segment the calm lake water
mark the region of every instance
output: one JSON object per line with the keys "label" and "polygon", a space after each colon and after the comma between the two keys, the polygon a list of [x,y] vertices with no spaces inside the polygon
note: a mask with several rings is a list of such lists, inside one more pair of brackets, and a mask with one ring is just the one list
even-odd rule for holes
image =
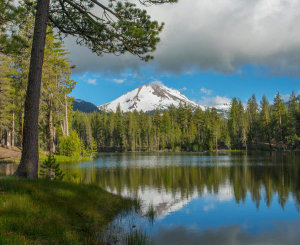
{"label": "calm lake water", "polygon": [[[267,153],[221,153],[215,154],[141,153],[139,154],[102,154],[92,162],[83,162],[79,164],[63,166],[69,180],[85,183],[95,183],[107,191],[126,197],[132,197],[140,199],[142,204],[142,211],[140,215],[131,214],[125,217],[120,217],[115,223],[129,229],[140,229],[147,233],[154,244],[211,244],[300,244],[300,208],[300,155],[289,153],[285,154]],[[150,222],[145,215],[153,210],[155,215],[154,221]]]}
{"label": "calm lake water", "polygon": [[[300,155],[292,153],[281,154],[275,153],[221,153],[211,154],[189,153],[152,153],[114,154],[100,154],[98,158],[90,162],[83,162],[76,164],[63,164],[62,167],[68,180],[80,183],[94,183],[108,191],[126,197],[133,197],[141,200],[141,212],[137,214],[133,212],[126,216],[120,216],[110,226],[117,227],[116,232],[121,233],[120,229],[129,230],[138,230],[147,234],[149,240],[154,244],[174,245],[179,244],[207,244],[211,245],[218,244],[222,245],[231,244],[300,244]],[[154,220],[149,219],[149,214],[154,214]]]}

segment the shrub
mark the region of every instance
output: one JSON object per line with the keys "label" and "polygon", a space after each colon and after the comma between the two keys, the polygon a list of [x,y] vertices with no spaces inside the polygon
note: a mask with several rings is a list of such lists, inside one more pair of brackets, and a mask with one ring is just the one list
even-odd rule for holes
{"label": "shrub", "polygon": [[41,177],[52,180],[59,180],[63,179],[64,175],[62,171],[60,169],[59,163],[57,163],[55,158],[53,155],[49,155],[47,159],[45,160],[41,166],[40,175]]}
{"label": "shrub", "polygon": [[73,157],[79,157],[83,155],[84,155],[85,151],[84,146],[82,141],[79,137],[76,131],[72,130],[69,136],[63,136],[59,138],[58,150],[60,155],[68,156]]}

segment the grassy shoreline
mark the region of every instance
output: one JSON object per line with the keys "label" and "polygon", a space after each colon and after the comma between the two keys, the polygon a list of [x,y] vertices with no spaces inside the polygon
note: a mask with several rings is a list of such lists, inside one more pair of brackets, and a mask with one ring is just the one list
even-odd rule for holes
{"label": "grassy shoreline", "polygon": [[[299,149],[293,150],[289,150],[261,149],[239,150],[223,149],[219,149],[221,150],[211,150],[194,152],[192,151],[131,151],[117,152],[119,151],[113,152],[108,151],[102,152],[98,152],[99,154],[102,153],[220,153],[224,152],[228,153],[249,152],[249,153],[254,152],[279,152],[283,153],[290,152],[300,152],[300,150]],[[60,155],[54,155],[58,163],[71,162],[90,161],[94,158],[90,157],[71,157]],[[21,158],[0,158],[0,164],[3,163],[19,163],[20,159]],[[47,154],[43,152],[44,153],[40,153],[39,160],[40,163],[47,159]]]}
{"label": "grassy shoreline", "polygon": [[[59,155],[54,155],[58,163],[69,162],[89,161],[90,161],[94,158],[88,157],[71,157]],[[20,158],[0,158],[0,164],[3,163],[18,163],[20,162]],[[44,161],[48,157],[47,154],[43,153],[39,155],[39,161],[40,163]]]}
{"label": "grassy shoreline", "polygon": [[135,201],[123,198],[109,193],[93,185],[86,185],[55,181],[53,182],[41,179],[37,180],[29,180],[10,177],[2,177],[0,180],[0,244],[48,244],[49,242],[55,244],[99,244],[99,235],[104,230],[106,225],[117,215],[130,210],[137,205]]}

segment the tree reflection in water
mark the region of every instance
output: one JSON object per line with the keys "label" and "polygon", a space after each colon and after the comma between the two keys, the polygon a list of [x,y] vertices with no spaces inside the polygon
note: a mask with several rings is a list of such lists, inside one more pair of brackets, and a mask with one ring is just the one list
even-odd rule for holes
{"label": "tree reflection in water", "polygon": [[[227,155],[214,155],[210,156],[190,154],[191,155],[165,154],[154,154],[155,160],[153,164],[153,155],[120,154],[116,155],[106,155],[102,156],[93,163],[87,163],[71,167],[65,165],[65,171],[68,180],[77,182],[90,183],[95,183],[105,189],[120,195],[133,196],[142,195],[145,199],[154,197],[154,195],[163,195],[172,196],[172,200],[177,199],[187,200],[210,193],[215,195],[222,194],[227,191],[234,196],[236,203],[244,202],[248,192],[258,208],[263,200],[269,207],[274,196],[278,196],[278,201],[283,209],[291,193],[299,210],[300,199],[300,155],[291,153],[284,154],[274,153],[249,154],[243,153],[234,154],[232,153]],[[145,162],[147,159],[152,161],[148,167]]]}

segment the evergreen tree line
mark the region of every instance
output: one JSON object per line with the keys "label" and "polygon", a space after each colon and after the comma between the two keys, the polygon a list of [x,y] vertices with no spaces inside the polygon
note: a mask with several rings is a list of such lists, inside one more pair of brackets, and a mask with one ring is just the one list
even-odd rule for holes
{"label": "evergreen tree line", "polygon": [[[84,152],[83,144],[78,137],[78,135],[71,132],[70,122],[73,111],[72,106],[73,98],[68,96],[75,87],[77,81],[71,80],[71,69],[75,67],[71,65],[71,61],[67,58],[68,52],[65,48],[62,40],[56,35],[51,27],[48,27],[47,31],[45,51],[42,79],[39,118],[39,146],[40,150],[49,152],[51,154],[58,153],[59,151],[57,146],[62,145],[61,153],[66,154],[67,145],[59,142],[75,141],[77,145],[73,155],[79,155]],[[8,147],[22,147],[24,114],[25,112],[24,108],[28,78],[31,48],[33,34],[34,18],[34,14],[28,0],[27,3],[20,6],[19,10],[22,20],[17,23],[21,23],[15,32],[16,37],[14,41],[10,39],[10,46],[7,42],[4,46],[7,49],[0,49],[0,145]],[[5,31],[7,28],[0,29],[0,44],[6,40]],[[17,41],[19,46],[15,48]]]}
{"label": "evergreen tree line", "polygon": [[72,121],[72,127],[76,131],[86,147],[91,148],[95,147],[100,151],[195,151],[228,149],[241,150],[253,149],[270,150],[292,150],[299,149],[300,145],[300,110],[299,101],[293,92],[289,100],[286,104],[278,93],[275,97],[273,103],[270,103],[264,95],[262,99],[258,104],[254,94],[248,101],[246,106],[237,98],[233,98],[229,112],[225,115],[217,112],[216,108],[208,108],[204,111],[199,107],[195,108],[182,104],[176,109],[173,105],[167,110],[162,111],[157,110],[153,113],[147,113],[134,111],[132,112],[123,113],[118,105],[116,112],[95,112],[90,114],[86,114],[81,112],[75,112]]}

